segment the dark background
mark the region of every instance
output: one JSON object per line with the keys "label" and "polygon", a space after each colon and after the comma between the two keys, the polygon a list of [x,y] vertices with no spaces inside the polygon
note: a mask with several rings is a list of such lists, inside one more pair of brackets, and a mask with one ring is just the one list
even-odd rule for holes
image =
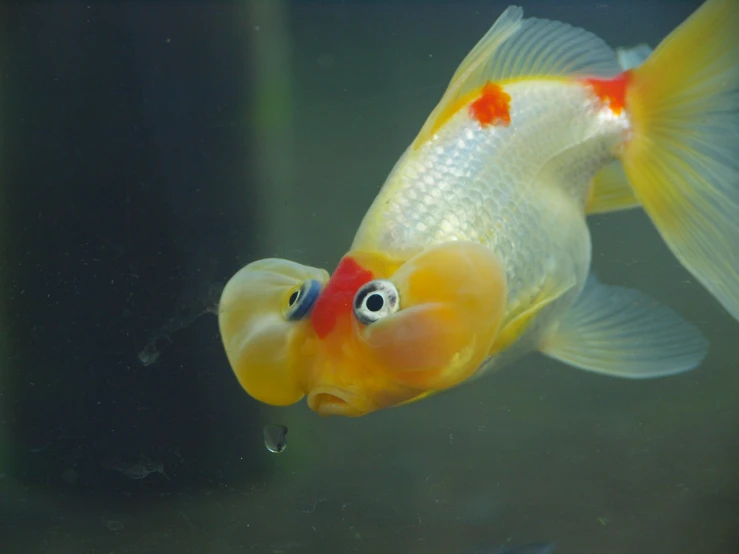
{"label": "dark background", "polygon": [[[216,288],[238,269],[237,256],[256,236],[250,215],[258,207],[247,200],[234,211],[227,200],[232,189],[252,187],[246,126],[215,126],[214,121],[242,118],[250,94],[248,50],[233,11],[227,3],[95,3],[66,1],[54,3],[30,2],[5,5],[2,95],[2,182],[4,201],[4,301],[7,344],[5,410],[11,443],[12,473],[26,482],[61,486],[65,469],[73,468],[78,475],[74,488],[167,489],[205,479],[240,479],[264,467],[245,449],[233,444],[232,434],[261,436],[256,404],[247,405],[226,364],[212,314],[168,337],[168,333],[204,309]],[[147,479],[130,479],[110,466],[137,463],[147,456],[171,469]],[[166,329],[157,346],[163,352],[153,365],[144,366],[136,356],[160,329]],[[237,466],[213,462],[225,448],[236,448],[243,459]]]}

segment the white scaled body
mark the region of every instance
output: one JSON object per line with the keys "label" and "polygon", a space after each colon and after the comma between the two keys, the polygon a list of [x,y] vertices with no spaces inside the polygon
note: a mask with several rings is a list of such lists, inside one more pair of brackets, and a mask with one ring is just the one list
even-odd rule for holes
{"label": "white scaled body", "polygon": [[403,259],[429,246],[455,240],[476,241],[495,251],[505,270],[508,286],[508,300],[503,321],[504,326],[541,296],[562,291],[538,316],[535,324],[520,339],[529,344],[574,302],[585,283],[589,272],[591,250],[589,233],[585,218],[585,209],[595,174],[614,158],[628,136],[630,125],[625,112],[617,114],[601,102],[584,83],[575,81],[531,79],[501,85],[510,98],[510,124],[481,126],[467,109],[460,109],[427,141],[416,148],[411,146],[394,168],[358,230],[352,249],[378,249]]}

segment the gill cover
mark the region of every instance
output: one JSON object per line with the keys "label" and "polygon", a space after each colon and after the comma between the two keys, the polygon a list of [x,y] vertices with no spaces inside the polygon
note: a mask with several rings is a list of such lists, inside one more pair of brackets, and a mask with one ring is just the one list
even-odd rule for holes
{"label": "gill cover", "polygon": [[264,403],[285,406],[299,401],[305,392],[300,379],[312,357],[306,354],[311,348],[313,334],[310,325],[310,312],[328,277],[327,271],[280,259],[263,259],[245,266],[230,279],[221,296],[218,313],[220,332],[228,360],[241,385],[249,395]]}
{"label": "gill cover", "polygon": [[456,241],[429,248],[404,263],[388,280],[397,288],[400,308],[375,321],[359,327],[359,348],[369,361],[390,374],[397,383],[424,392],[445,389],[456,385],[471,376],[488,355],[495,339],[506,307],[507,291],[505,273],[497,256],[491,250],[476,243]]}

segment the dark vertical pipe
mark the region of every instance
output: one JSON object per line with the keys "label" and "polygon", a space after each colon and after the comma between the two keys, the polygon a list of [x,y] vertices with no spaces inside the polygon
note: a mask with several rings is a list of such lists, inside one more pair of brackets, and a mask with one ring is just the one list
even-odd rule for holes
{"label": "dark vertical pipe", "polygon": [[[62,3],[14,3],[4,19],[9,54],[2,92],[2,206],[10,207],[2,221],[5,238],[2,279],[9,351],[3,353],[2,397],[12,439],[13,475],[23,481],[102,491],[147,492],[207,481],[218,483],[248,480],[266,468],[257,406],[237,386],[226,364],[213,316],[198,318],[189,326],[177,325],[209,302],[215,287],[231,275],[236,256],[254,242],[257,204],[246,202],[238,218],[228,207],[256,181],[243,171],[245,159],[253,159],[243,124],[237,124],[250,95],[249,62],[236,3]],[[176,323],[156,363],[144,365],[137,354],[156,331],[169,323]]]}

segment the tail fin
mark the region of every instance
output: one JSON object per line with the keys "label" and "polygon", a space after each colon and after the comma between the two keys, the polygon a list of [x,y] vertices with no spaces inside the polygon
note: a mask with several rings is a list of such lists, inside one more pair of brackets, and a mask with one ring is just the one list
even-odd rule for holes
{"label": "tail fin", "polygon": [[715,296],[734,318],[739,319],[739,0],[709,0],[666,38],[643,64],[630,72],[626,101],[632,119],[633,133],[622,155],[623,167],[639,199],[671,250],[685,267]]}

